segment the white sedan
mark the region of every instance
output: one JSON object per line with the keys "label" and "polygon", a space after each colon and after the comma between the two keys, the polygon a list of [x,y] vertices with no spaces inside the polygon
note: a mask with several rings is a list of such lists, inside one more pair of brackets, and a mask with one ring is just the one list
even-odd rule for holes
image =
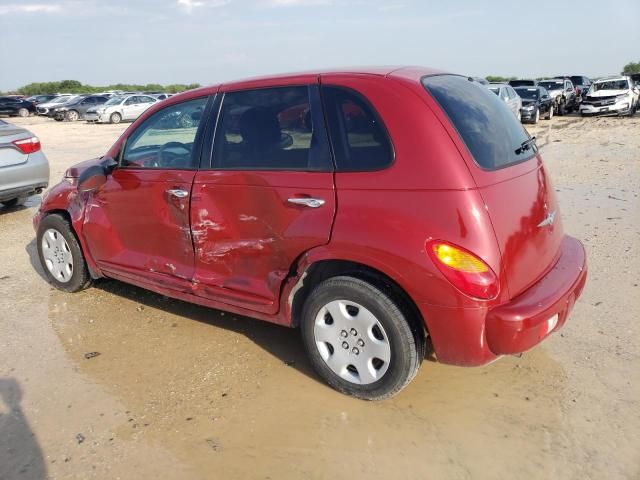
{"label": "white sedan", "polygon": [[159,101],[152,96],[139,94],[112,97],[104,104],[100,106],[88,109],[85,115],[85,119],[89,122],[110,123],[118,124],[122,121],[133,121],[154,104]]}

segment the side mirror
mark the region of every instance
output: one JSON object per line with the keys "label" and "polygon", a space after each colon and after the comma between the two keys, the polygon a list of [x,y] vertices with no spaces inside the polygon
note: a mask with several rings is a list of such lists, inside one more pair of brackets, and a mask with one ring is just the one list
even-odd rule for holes
{"label": "side mirror", "polygon": [[103,165],[95,165],[88,168],[81,173],[78,180],[78,190],[82,193],[91,192],[96,190],[107,182],[107,174]]}

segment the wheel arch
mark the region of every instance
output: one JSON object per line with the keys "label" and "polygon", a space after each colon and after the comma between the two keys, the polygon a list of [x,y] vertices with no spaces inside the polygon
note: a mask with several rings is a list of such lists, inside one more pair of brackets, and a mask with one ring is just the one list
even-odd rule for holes
{"label": "wheel arch", "polygon": [[299,262],[296,276],[297,280],[290,290],[286,300],[289,308],[290,325],[295,328],[299,327],[304,303],[313,290],[313,288],[326,279],[338,276],[351,276],[368,282],[383,291],[388,292],[393,299],[398,301],[398,305],[403,311],[417,340],[424,342],[428,334],[427,324],[416,304],[408,293],[392,275],[394,273],[386,272],[377,266],[373,266],[369,263],[358,260],[342,258],[317,258],[310,261],[305,257]]}

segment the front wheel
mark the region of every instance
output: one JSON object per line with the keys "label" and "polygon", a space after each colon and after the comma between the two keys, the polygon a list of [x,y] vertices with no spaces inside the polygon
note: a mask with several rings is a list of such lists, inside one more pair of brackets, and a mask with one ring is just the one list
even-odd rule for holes
{"label": "front wheel", "polygon": [[59,214],[51,214],[42,219],[39,225],[36,238],[39,258],[47,278],[57,289],[68,292],[76,292],[86,288],[91,284],[91,279],[82,250],[69,222]]}
{"label": "front wheel", "polygon": [[19,117],[28,117],[29,115],[29,110],[26,108],[20,108],[17,113]]}
{"label": "front wheel", "polygon": [[23,205],[27,200],[29,198],[26,196],[21,196],[23,197],[12,198],[14,199],[7,200],[0,202],[4,207],[10,208]]}
{"label": "front wheel", "polygon": [[371,283],[349,276],[339,276],[323,281],[311,292],[304,305],[301,326],[303,341],[313,368],[333,388],[348,395],[367,400],[379,400],[393,396],[406,386],[415,376],[424,356],[424,339],[418,332],[414,333],[399,303]]}
{"label": "front wheel", "polygon": [[549,109],[545,117],[545,119],[549,120],[553,118],[554,110],[554,108],[552,104],[551,106],[550,104]]}
{"label": "front wheel", "polygon": [[566,110],[566,105],[564,101],[560,101],[558,107],[558,115],[563,116],[567,113]]}
{"label": "front wheel", "polygon": [[113,124],[118,124],[121,122],[122,118],[122,117],[118,112],[111,114],[110,118],[110,122]]}
{"label": "front wheel", "polygon": [[67,112],[65,117],[67,121],[77,121],[79,118],[79,114],[78,112],[74,110],[71,110]]}
{"label": "front wheel", "polygon": [[533,124],[537,124],[539,122],[540,118],[540,113],[539,109],[536,109],[534,117],[532,121]]}

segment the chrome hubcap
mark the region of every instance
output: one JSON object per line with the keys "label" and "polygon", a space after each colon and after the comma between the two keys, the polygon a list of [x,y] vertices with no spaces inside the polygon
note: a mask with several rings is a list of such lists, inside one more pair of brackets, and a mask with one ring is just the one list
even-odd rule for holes
{"label": "chrome hubcap", "polygon": [[61,233],[55,229],[49,229],[44,232],[41,242],[42,253],[46,267],[55,279],[63,283],[67,282],[71,279],[73,272],[73,258],[69,246]]}
{"label": "chrome hubcap", "polygon": [[355,384],[370,384],[382,378],[388,369],[391,356],[391,350],[388,338],[382,325],[374,315],[364,307],[354,302],[343,300],[335,300],[321,308],[315,318],[314,331],[314,337],[318,351],[329,368],[343,379]]}

